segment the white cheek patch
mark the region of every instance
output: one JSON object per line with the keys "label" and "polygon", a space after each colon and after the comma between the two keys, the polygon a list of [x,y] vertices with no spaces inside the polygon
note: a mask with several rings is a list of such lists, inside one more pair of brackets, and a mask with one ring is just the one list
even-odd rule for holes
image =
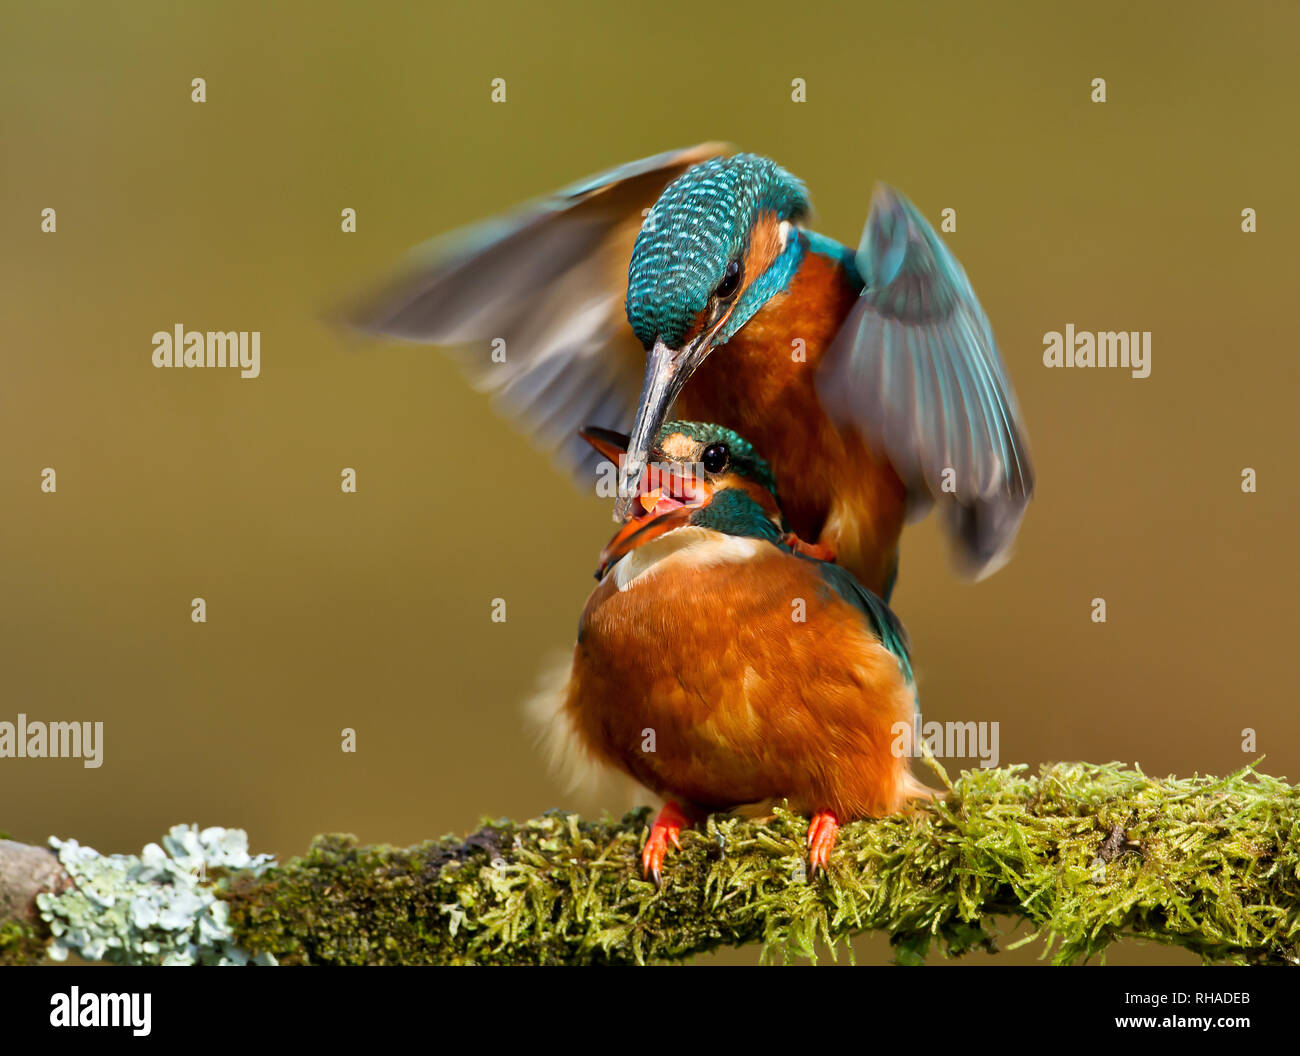
{"label": "white cheek patch", "polygon": [[612,570],[619,592],[626,591],[649,573],[671,567],[700,568],[718,564],[751,560],[761,555],[766,544],[763,540],[728,535],[703,528],[689,526],[675,530],[632,551],[621,559]]}
{"label": "white cheek patch", "polygon": [[791,226],[789,221],[782,220],[779,226],[779,232],[780,244],[782,251],[786,248],[788,241]]}

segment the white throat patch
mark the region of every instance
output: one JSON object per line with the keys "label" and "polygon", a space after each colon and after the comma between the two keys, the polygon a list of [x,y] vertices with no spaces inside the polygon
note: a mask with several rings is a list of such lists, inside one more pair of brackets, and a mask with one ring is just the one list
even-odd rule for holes
{"label": "white throat patch", "polygon": [[695,526],[687,526],[675,530],[632,551],[619,560],[611,572],[620,591],[625,591],[649,573],[673,566],[699,567],[750,560],[760,555],[767,544],[761,539],[734,536]]}

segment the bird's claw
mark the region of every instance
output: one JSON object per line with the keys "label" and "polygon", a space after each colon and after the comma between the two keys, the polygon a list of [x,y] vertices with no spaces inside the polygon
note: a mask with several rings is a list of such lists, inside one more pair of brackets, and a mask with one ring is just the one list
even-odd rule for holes
{"label": "bird's claw", "polygon": [[657,887],[662,887],[662,865],[670,843],[677,850],[681,849],[679,835],[682,827],[690,822],[675,804],[670,801],[664,805],[652,825],[642,851],[643,876],[654,880]]}
{"label": "bird's claw", "polygon": [[809,827],[807,839],[808,857],[812,875],[816,875],[819,869],[827,869],[830,857],[840,826],[839,818],[832,811],[819,811],[813,817]]}
{"label": "bird's claw", "polygon": [[836,553],[831,548],[819,543],[808,543],[793,532],[785,532],[780,540],[795,553],[821,561],[833,563],[836,558]]}

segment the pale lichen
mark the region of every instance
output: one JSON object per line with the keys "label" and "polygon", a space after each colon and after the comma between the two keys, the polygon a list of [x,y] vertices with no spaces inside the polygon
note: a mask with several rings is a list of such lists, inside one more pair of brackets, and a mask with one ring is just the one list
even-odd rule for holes
{"label": "pale lichen", "polygon": [[270,954],[253,957],[238,945],[229,924],[227,904],[217,896],[223,877],[232,869],[255,877],[272,861],[269,855],[250,856],[243,830],[176,825],[160,842],[146,845],[139,855],[104,855],[73,840],[49,839],[73,885],[63,892],[38,894],[37,906],[53,937],[48,953],[53,960],[64,960],[71,951],[87,960],[129,964],[176,965],[210,964],[215,965],[274,964]]}

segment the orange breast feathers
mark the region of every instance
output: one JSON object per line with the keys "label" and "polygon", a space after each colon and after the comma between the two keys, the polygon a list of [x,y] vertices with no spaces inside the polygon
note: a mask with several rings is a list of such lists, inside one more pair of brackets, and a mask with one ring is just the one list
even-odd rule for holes
{"label": "orange breast feathers", "polygon": [[798,812],[832,810],[843,820],[892,813],[924,789],[910,776],[907,757],[893,753],[895,723],[912,724],[916,702],[894,656],[879,644],[860,614],[822,583],[815,566],[763,542],[716,536],[718,546],[751,547],[760,554],[747,560],[665,559],[620,590],[612,572],[593,593],[584,612],[562,715],[589,754],[626,772],[653,791],[695,809],[719,809],[785,797]]}
{"label": "orange breast feathers", "polygon": [[857,297],[839,263],[809,251],[787,292],[774,295],[725,346],[715,349],[698,368],[677,400],[676,416],[685,419],[715,422],[733,429],[750,440],[772,465],[783,507],[792,529],[803,539],[829,546],[839,561],[871,589],[884,596],[893,569],[906,512],[906,488],[884,457],[871,451],[855,432],[841,432],[827,418],[814,387],[820,361]]}

